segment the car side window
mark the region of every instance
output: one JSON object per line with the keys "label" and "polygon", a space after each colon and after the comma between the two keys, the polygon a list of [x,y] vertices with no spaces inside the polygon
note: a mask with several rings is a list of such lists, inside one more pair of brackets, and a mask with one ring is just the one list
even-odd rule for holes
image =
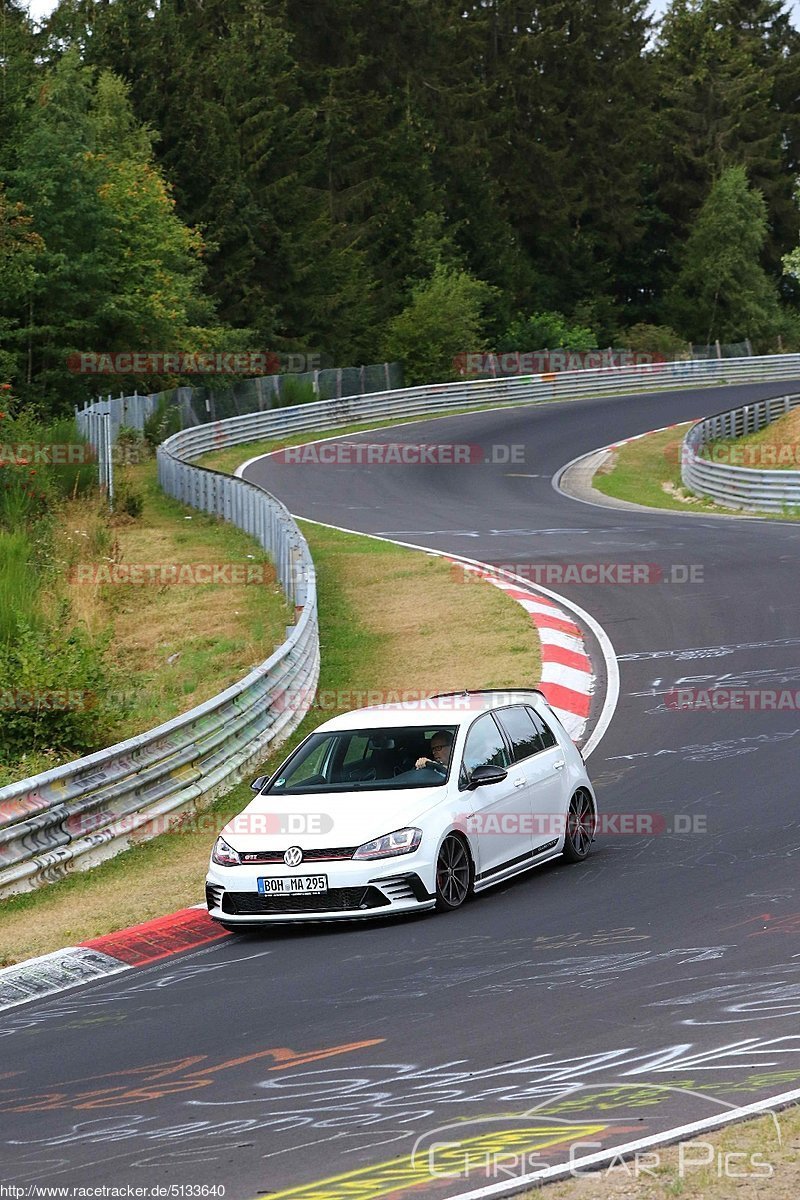
{"label": "car side window", "polygon": [[557,738],[550,728],[537,712],[533,708],[526,707],[526,710],[530,715],[542,740],[542,748],[545,749],[558,745]]}
{"label": "car side window", "polygon": [[498,711],[495,715],[506,733],[512,748],[513,762],[519,762],[534,755],[544,748],[540,730],[534,722],[529,709],[521,706],[516,706]]}
{"label": "car side window", "polygon": [[464,750],[460,783],[463,788],[473,770],[480,766],[491,765],[507,768],[510,764],[508,752],[504,739],[498,726],[491,714],[483,714],[473,725],[468,733]]}

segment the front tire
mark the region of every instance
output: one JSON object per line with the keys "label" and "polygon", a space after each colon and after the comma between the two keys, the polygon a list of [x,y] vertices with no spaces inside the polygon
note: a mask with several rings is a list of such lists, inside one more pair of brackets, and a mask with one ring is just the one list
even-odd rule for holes
{"label": "front tire", "polygon": [[463,839],[454,834],[449,834],[444,840],[440,849],[436,866],[436,906],[438,911],[452,911],[460,907],[471,894],[473,885],[473,867],[469,851]]}
{"label": "front tire", "polygon": [[582,790],[575,793],[571,799],[567,816],[563,856],[567,862],[576,863],[586,859],[595,833],[596,825],[596,816],[592,800],[587,792]]}

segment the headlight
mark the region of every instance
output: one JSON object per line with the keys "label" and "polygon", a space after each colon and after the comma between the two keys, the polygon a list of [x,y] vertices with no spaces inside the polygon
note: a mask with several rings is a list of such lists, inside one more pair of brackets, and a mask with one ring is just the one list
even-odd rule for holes
{"label": "headlight", "polygon": [[415,828],[405,828],[362,844],[353,855],[354,860],[387,858],[412,852],[418,848],[422,837],[422,830]]}
{"label": "headlight", "polygon": [[241,860],[239,855],[220,835],[215,844],[212,853],[212,861],[218,865],[227,866],[241,865]]}

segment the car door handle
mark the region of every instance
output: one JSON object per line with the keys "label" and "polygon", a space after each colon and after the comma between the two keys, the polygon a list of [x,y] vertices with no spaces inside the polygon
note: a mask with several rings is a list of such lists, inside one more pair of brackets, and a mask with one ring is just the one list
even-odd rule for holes
{"label": "car door handle", "polygon": [[524,777],[518,777],[513,780],[513,784],[515,788],[520,788],[526,786],[526,781]]}
{"label": "car door handle", "polygon": [[563,770],[566,764],[564,760],[560,760],[553,764],[553,769],[557,771]]}

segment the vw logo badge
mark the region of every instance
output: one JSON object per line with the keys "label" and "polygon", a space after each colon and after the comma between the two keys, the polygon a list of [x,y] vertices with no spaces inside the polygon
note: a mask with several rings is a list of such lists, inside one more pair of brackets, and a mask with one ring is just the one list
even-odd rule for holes
{"label": "vw logo badge", "polygon": [[292,867],[298,866],[302,863],[303,857],[303,852],[301,848],[297,846],[291,846],[285,853],[283,857],[286,865]]}

